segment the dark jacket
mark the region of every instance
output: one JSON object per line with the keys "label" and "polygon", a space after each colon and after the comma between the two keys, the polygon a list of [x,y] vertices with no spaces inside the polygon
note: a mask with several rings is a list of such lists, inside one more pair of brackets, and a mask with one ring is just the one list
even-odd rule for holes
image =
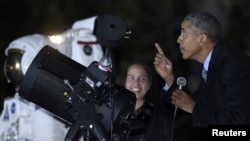
{"label": "dark jacket", "polygon": [[170,141],[170,132],[172,123],[171,122],[172,120],[169,113],[168,112],[165,108],[153,103],[147,103],[142,107],[140,111],[137,115],[131,114],[127,120],[122,124],[123,132],[121,133],[128,133],[123,135],[122,135],[120,140],[118,141]]}

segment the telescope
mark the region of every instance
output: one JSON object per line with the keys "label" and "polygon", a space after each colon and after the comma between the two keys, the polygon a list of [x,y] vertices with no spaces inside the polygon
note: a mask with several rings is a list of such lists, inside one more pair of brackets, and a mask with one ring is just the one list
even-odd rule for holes
{"label": "telescope", "polygon": [[115,83],[112,77],[111,73],[110,49],[123,43],[128,36],[125,25],[120,17],[111,15],[106,15],[101,17],[97,21],[96,34],[98,42],[105,47],[105,54],[99,62],[94,61],[87,67],[84,66],[62,54],[57,50],[47,45],[42,48],[36,56],[29,67],[24,77],[20,86],[19,95],[25,99],[36,104],[50,112],[60,119],[66,122],[71,126],[65,138],[65,141],[75,140],[81,132],[84,140],[94,140],[107,141],[112,140],[121,133],[120,126],[122,123],[134,109],[136,98],[134,94],[123,87]]}

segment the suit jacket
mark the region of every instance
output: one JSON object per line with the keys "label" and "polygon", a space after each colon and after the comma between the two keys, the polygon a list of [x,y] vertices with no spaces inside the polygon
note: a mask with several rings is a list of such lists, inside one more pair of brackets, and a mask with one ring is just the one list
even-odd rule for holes
{"label": "suit jacket", "polygon": [[[246,55],[232,48],[230,48],[224,44],[220,42],[214,48],[211,58],[208,70],[207,78],[207,82],[201,81],[200,85],[194,93],[190,93],[191,97],[195,100],[196,104],[193,111],[192,115],[193,127],[206,127],[209,125],[250,125],[250,90],[249,92],[250,84],[250,58]],[[166,102],[171,101],[170,97],[172,93],[177,87],[175,82],[166,93],[162,95],[162,99]]]}

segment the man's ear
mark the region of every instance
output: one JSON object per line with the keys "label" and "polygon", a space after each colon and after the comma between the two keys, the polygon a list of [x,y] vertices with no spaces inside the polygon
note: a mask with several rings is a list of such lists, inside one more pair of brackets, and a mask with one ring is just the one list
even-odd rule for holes
{"label": "man's ear", "polygon": [[208,39],[206,34],[200,34],[199,36],[199,40],[200,44],[204,44],[207,40]]}

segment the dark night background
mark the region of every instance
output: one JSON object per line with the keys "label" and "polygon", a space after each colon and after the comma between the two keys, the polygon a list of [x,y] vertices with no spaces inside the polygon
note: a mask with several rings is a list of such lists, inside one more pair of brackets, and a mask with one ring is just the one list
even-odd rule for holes
{"label": "dark night background", "polygon": [[[188,13],[192,11],[202,10],[211,12],[218,18],[222,25],[224,38],[230,45],[238,47],[250,55],[250,8],[249,10],[250,0],[244,0],[237,1],[231,0],[145,0],[141,1],[117,0],[0,0],[0,11],[1,9],[0,22],[0,76],[0,112],[2,109],[2,102],[5,97],[13,95],[14,91],[12,85],[8,84],[4,76],[3,64],[6,57],[4,51],[10,42],[19,37],[30,34],[37,33],[45,34],[60,33],[66,29],[70,28],[76,20],[87,18],[96,15],[106,14],[106,13],[119,15],[124,19],[128,27],[132,31],[132,35],[131,39],[119,48],[115,48],[113,52],[116,57],[115,64],[117,76],[119,76],[126,61],[135,58],[142,58],[152,64],[156,50],[154,46],[154,42],[159,42],[168,56],[172,59],[177,69],[175,70],[177,74],[189,74],[190,79],[195,78],[194,72],[194,68],[199,67],[199,64],[189,65],[194,62],[182,61],[176,41],[180,31],[180,24],[183,17]],[[196,81],[190,81],[189,86],[195,88]]]}

